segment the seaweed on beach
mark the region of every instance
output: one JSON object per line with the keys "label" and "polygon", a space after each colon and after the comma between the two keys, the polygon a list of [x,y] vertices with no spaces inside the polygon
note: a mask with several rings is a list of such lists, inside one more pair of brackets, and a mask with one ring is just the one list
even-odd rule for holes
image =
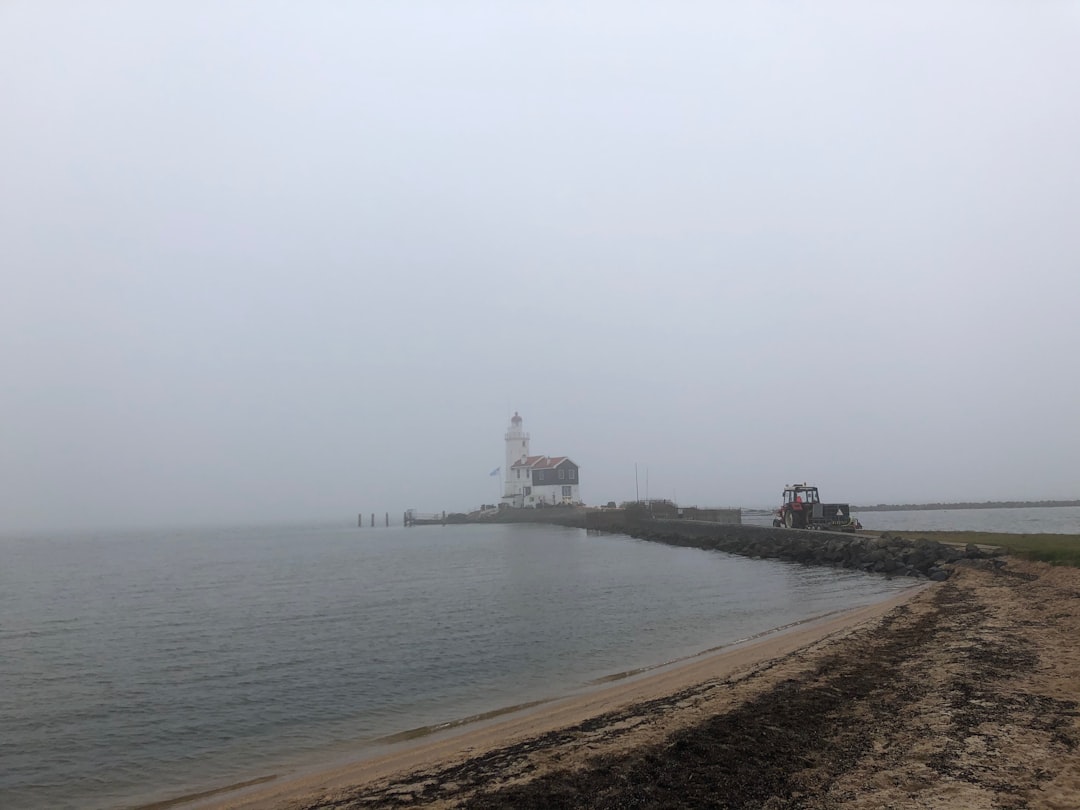
{"label": "seaweed on beach", "polygon": [[871,749],[871,728],[895,715],[914,683],[899,683],[898,662],[918,645],[930,642],[932,620],[928,617],[904,628],[892,630],[895,619],[887,623],[853,655],[829,656],[806,678],[790,680],[728,712],[713,717],[699,725],[678,731],[663,744],[624,756],[601,756],[584,768],[549,773],[529,783],[480,794],[459,806],[475,810],[499,808],[632,808],[709,807],[738,808],[760,807],[768,801],[797,802],[820,793],[837,775],[851,768]]}

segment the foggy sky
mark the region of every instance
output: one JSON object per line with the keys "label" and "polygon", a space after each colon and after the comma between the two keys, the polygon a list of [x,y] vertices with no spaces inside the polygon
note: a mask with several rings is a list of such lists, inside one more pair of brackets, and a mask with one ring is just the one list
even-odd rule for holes
{"label": "foggy sky", "polygon": [[476,3],[6,2],[0,5],[0,529],[352,518],[358,512],[462,510],[495,500],[508,416],[520,410],[535,453],[570,456],[581,466],[582,494],[590,504],[634,497],[634,463],[649,470],[651,496],[705,505],[772,504],[787,481],[816,482],[825,498],[856,503],[1080,497],[1080,6],[1076,3]]}

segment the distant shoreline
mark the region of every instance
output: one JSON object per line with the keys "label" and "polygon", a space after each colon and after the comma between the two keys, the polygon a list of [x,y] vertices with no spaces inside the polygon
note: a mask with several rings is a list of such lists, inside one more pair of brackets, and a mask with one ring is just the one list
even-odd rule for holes
{"label": "distant shoreline", "polygon": [[1080,506],[1080,500],[1046,500],[1042,501],[995,501],[917,504],[881,504],[862,506],[851,506],[852,510],[862,512],[889,511],[935,511],[961,509],[1039,508],[1064,507],[1073,507]]}

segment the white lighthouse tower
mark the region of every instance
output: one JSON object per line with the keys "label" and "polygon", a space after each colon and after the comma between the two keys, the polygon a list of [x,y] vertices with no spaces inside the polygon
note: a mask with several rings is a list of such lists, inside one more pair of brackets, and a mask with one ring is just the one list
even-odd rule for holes
{"label": "white lighthouse tower", "polygon": [[[521,478],[521,469],[516,470],[512,469],[514,464],[529,456],[529,434],[523,431],[521,416],[515,411],[505,436],[504,494],[503,501],[511,506],[520,507],[522,503],[523,486],[527,486],[529,482],[528,478]],[[526,469],[525,476],[529,475]]]}

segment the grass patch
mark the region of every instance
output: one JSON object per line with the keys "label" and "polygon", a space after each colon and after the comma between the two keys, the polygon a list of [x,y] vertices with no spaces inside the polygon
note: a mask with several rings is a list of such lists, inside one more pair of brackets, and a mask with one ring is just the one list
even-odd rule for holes
{"label": "grass patch", "polygon": [[971,543],[981,546],[1002,548],[1015,557],[1046,562],[1055,565],[1064,565],[1080,567],[1080,535],[1052,534],[1009,534],[1005,533],[960,531],[898,532],[889,531],[885,533],[910,539],[924,538],[945,543],[964,545]]}

